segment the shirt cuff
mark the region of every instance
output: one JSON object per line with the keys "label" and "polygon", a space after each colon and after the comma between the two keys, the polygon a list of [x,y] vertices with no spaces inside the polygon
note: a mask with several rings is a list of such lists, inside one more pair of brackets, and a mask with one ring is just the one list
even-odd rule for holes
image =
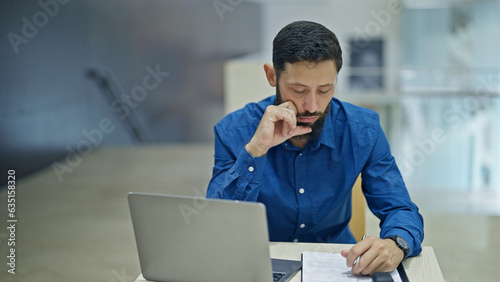
{"label": "shirt cuff", "polygon": [[[254,157],[243,147],[235,163],[234,170],[236,173],[245,184],[240,187],[243,189],[250,186],[250,188],[256,184],[260,184],[262,181],[263,173],[266,160],[266,156]],[[242,195],[245,191],[238,189],[237,194]]]}

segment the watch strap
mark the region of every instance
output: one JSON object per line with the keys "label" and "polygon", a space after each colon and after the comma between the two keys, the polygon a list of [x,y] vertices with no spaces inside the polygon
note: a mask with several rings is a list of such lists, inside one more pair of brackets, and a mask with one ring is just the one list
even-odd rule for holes
{"label": "watch strap", "polygon": [[385,237],[385,239],[392,239],[396,244],[404,253],[404,258],[408,257],[410,250],[409,246],[405,239],[400,236],[396,235],[393,235]]}

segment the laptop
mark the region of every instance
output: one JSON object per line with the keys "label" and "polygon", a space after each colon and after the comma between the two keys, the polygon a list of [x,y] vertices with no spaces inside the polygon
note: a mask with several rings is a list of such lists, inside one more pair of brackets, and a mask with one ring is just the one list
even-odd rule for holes
{"label": "laptop", "polygon": [[139,193],[128,193],[128,199],[141,268],[144,279],[155,281],[263,281],[288,281],[301,267],[301,261],[270,259],[269,248],[269,238],[265,206],[261,203],[245,202],[182,196]]}

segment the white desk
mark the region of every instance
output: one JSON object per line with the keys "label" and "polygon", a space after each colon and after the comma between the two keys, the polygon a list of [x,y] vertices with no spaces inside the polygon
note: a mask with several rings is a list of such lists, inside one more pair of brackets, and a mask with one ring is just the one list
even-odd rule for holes
{"label": "white desk", "polygon": [[[431,281],[436,282],[445,281],[436,258],[432,247],[424,246],[421,254],[416,257],[407,258],[403,263],[406,272],[408,277],[411,282],[426,282]],[[341,244],[326,244],[304,243],[274,243],[270,243],[270,252],[272,258],[276,258],[296,260],[300,260],[301,253],[304,251],[325,252],[338,253],[342,250],[350,248],[353,245]],[[291,282],[297,282],[301,281],[300,271],[292,278]],[[134,281],[139,282],[149,281],[145,280],[141,275]]]}

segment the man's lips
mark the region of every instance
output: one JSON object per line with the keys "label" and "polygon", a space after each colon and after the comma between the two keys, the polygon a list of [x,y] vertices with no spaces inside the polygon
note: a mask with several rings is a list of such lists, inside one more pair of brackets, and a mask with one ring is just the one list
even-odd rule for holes
{"label": "man's lips", "polygon": [[303,123],[311,123],[317,120],[318,118],[318,116],[307,116],[305,117],[298,117],[297,120],[298,122]]}

